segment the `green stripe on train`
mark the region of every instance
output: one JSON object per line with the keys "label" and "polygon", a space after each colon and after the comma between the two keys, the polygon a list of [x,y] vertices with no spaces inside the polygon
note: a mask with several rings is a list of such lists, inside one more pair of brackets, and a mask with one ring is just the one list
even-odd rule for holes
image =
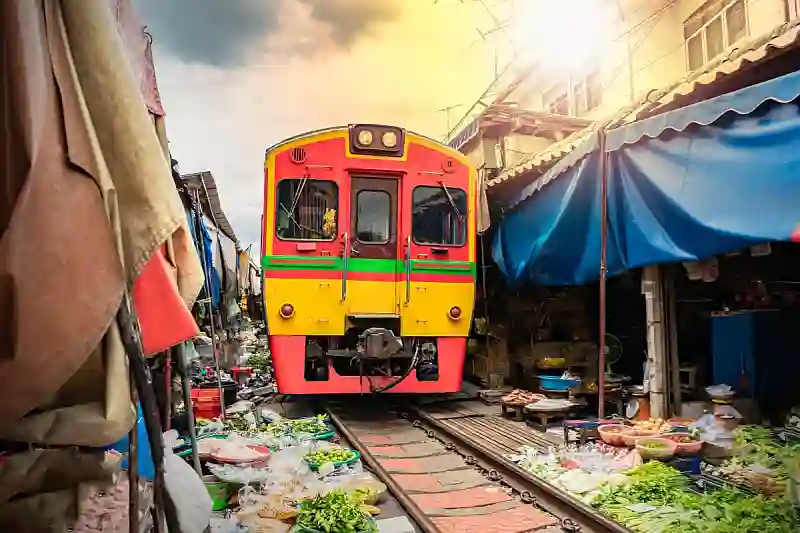
{"label": "green stripe on train", "polygon": [[[263,270],[343,270],[344,260],[340,257],[275,256],[263,256],[262,261]],[[441,273],[472,275],[476,274],[476,266],[475,262],[424,260],[412,260],[412,272],[443,274]],[[348,270],[354,272],[385,273],[397,273],[405,271],[404,260],[382,259],[348,258]]]}

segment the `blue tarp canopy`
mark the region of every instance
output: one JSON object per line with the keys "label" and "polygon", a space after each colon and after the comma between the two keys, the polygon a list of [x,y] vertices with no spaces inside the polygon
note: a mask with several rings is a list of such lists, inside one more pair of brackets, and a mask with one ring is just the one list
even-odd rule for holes
{"label": "blue tarp canopy", "polygon": [[[604,150],[608,159],[608,236],[607,263],[610,276],[634,268],[677,261],[694,261],[747,248],[752,245],[800,238],[800,108],[795,101],[800,95],[800,73],[795,73],[608,131]],[[540,285],[580,285],[599,279],[601,236],[601,200],[600,155],[598,137],[592,136],[572,154],[522,191],[510,204],[511,210],[499,224],[492,251],[494,259],[511,285],[529,282]]]}

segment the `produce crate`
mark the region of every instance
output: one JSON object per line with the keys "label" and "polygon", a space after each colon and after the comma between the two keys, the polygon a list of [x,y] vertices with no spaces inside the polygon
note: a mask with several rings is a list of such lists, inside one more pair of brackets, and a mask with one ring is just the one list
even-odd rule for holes
{"label": "produce crate", "polygon": [[219,390],[216,388],[212,389],[208,388],[192,388],[190,395],[192,401],[195,418],[213,419],[218,418],[222,415],[222,410]]}

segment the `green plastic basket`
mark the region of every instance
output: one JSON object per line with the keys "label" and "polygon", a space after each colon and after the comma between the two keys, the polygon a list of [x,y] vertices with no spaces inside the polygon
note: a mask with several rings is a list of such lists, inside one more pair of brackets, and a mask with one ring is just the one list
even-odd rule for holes
{"label": "green plastic basket", "polygon": [[[349,459],[345,461],[339,461],[333,463],[335,468],[339,468],[339,467],[352,464],[356,462],[361,459],[361,455],[359,451],[353,449],[354,456]],[[310,468],[315,471],[319,469],[322,465],[315,463],[306,460]]]}
{"label": "green plastic basket", "polygon": [[317,434],[312,436],[311,439],[314,440],[328,440],[332,439],[335,435],[335,432],[332,428],[331,430],[325,433]]}
{"label": "green plastic basket", "polygon": [[222,482],[213,476],[205,476],[203,479],[205,486],[212,500],[212,511],[220,511],[226,509],[229,503],[230,489],[228,483]]}
{"label": "green plastic basket", "polygon": [[[297,524],[291,529],[290,533],[322,533],[320,531],[308,528],[298,524]],[[373,517],[368,517],[369,522],[373,525],[372,531],[363,531],[358,533],[373,533],[378,531],[377,523]]]}

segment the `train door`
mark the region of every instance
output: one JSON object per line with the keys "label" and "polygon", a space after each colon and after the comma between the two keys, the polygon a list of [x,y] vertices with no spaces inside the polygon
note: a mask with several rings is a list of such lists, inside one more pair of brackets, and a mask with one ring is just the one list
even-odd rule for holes
{"label": "train door", "polygon": [[348,286],[347,308],[350,315],[399,315],[396,287],[399,273],[398,264],[398,180],[393,178],[355,176],[351,178],[349,255],[347,268]]}

